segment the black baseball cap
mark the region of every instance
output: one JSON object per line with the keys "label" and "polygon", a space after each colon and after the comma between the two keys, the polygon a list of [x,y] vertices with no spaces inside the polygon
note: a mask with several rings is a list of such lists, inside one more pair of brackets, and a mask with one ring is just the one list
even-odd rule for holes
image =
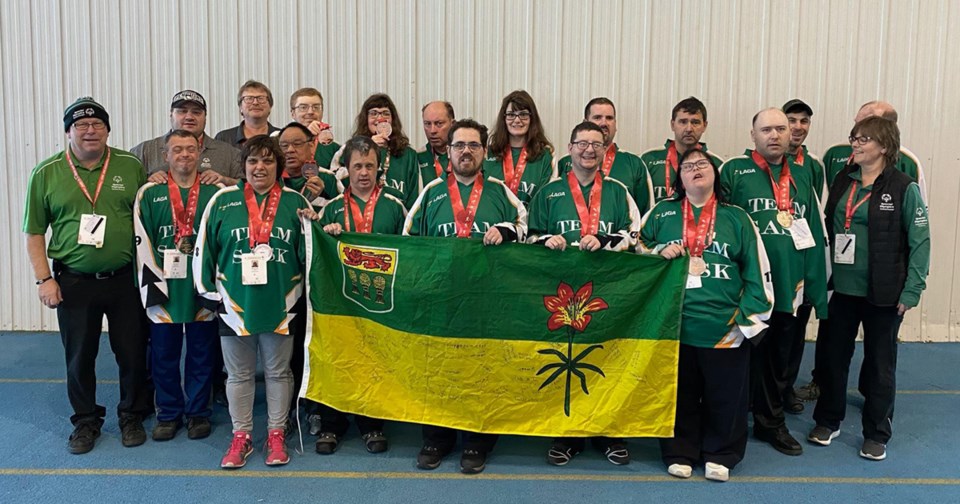
{"label": "black baseball cap", "polygon": [[205,112],[207,109],[206,102],[203,96],[198,92],[191,90],[182,90],[174,95],[171,104],[171,109],[176,108],[186,103],[193,103],[201,107]]}
{"label": "black baseball cap", "polygon": [[812,116],[813,112],[812,108],[800,99],[793,99],[783,104],[782,111],[786,113],[804,112],[810,116]]}

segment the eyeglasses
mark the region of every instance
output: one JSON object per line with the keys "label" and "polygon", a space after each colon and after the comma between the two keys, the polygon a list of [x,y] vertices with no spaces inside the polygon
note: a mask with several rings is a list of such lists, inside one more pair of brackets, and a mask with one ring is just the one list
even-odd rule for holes
{"label": "eyeglasses", "polygon": [[855,143],[861,146],[866,144],[870,142],[873,138],[869,136],[851,136],[847,138],[849,142],[852,146]]}
{"label": "eyeglasses", "polygon": [[456,142],[449,145],[454,151],[461,152],[466,149],[473,151],[481,150],[484,146],[478,142]]}
{"label": "eyeglasses", "polygon": [[604,148],[604,144],[600,142],[578,141],[572,143],[576,148],[582,151],[586,151],[588,147],[592,147],[595,151],[599,151]]}
{"label": "eyeglasses", "polygon": [[91,128],[96,131],[101,131],[106,128],[106,124],[102,122],[98,121],[96,122],[87,122],[83,123],[79,122],[75,123],[72,125],[75,130],[82,133],[87,131]]}
{"label": "eyeglasses", "polygon": [[309,111],[321,112],[322,108],[322,104],[301,104],[294,107],[292,109],[302,113]]}
{"label": "eyeglasses", "polygon": [[530,111],[520,111],[518,112],[506,112],[505,117],[507,122],[511,122],[519,118],[520,120],[524,122],[530,119],[531,115]]}
{"label": "eyeglasses", "polygon": [[712,164],[709,160],[705,159],[701,159],[694,162],[686,162],[681,164],[680,167],[681,171],[685,173],[696,172],[710,168]]}
{"label": "eyeglasses", "polygon": [[242,97],[242,101],[247,104],[251,104],[258,103],[260,104],[268,102],[268,97],[265,95],[252,96],[248,95]]}
{"label": "eyeglasses", "polygon": [[392,113],[388,110],[378,110],[372,109],[368,111],[368,118],[384,118],[388,119],[392,118]]}
{"label": "eyeglasses", "polygon": [[285,150],[291,147],[296,148],[301,148],[309,142],[306,140],[297,140],[299,141],[285,142],[279,142],[279,146],[281,150]]}

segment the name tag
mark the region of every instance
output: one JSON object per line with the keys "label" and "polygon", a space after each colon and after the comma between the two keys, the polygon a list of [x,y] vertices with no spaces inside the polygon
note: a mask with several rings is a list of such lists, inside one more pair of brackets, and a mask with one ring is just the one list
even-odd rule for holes
{"label": "name tag", "polygon": [[793,222],[789,229],[793,239],[796,250],[802,250],[814,247],[815,243],[810,228],[805,218],[796,218]]}
{"label": "name tag", "polygon": [[165,249],[163,255],[163,277],[166,279],[183,279],[187,278],[187,263],[188,256],[175,249]]}
{"label": "name tag", "polygon": [[263,258],[260,254],[251,253],[241,254],[241,261],[242,271],[241,273],[243,285],[263,285],[267,284],[267,260]]}
{"label": "name tag", "polygon": [[686,289],[696,289],[702,287],[702,281],[701,276],[688,274],[686,284]]}
{"label": "name tag", "polygon": [[855,263],[855,259],[856,235],[852,234],[837,234],[835,237],[835,247],[834,262],[837,264],[846,264],[851,265]]}
{"label": "name tag", "polygon": [[83,245],[91,245],[97,248],[102,248],[104,240],[106,225],[106,216],[93,214],[82,214],[80,220],[80,225],[78,237],[78,244]]}

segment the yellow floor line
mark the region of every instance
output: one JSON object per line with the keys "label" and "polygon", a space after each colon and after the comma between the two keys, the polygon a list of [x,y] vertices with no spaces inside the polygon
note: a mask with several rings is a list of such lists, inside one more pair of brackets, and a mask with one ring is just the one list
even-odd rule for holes
{"label": "yellow floor line", "polygon": [[[453,473],[399,472],[287,471],[262,471],[247,470],[235,471],[211,470],[82,469],[7,469],[0,469],[0,476],[110,476],[163,477],[290,478],[363,479],[467,480],[532,481],[636,482],[688,482],[697,480],[682,480],[664,475],[602,475],[580,474],[495,474],[465,475]],[[937,485],[960,486],[960,478],[855,478],[833,477],[734,477],[732,481],[743,483],[807,484],[902,485]]]}

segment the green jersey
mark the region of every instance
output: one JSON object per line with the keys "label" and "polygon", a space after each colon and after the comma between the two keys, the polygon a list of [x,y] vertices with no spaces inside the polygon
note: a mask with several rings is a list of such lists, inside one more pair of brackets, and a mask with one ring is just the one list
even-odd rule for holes
{"label": "green jersey", "polygon": [[[516,195],[521,202],[527,207],[538,192],[549,182],[558,177],[552,154],[549,150],[545,150],[536,160],[528,159],[522,176],[519,183]],[[484,175],[493,177],[505,182],[503,159],[499,159],[495,156],[485,158],[482,168]],[[522,150],[521,148],[511,148],[511,157],[514,169],[517,167]]]}
{"label": "green jersey", "polygon": [[[755,336],[765,328],[773,307],[774,292],[770,277],[770,265],[759,233],[749,215],[739,207],[726,204],[717,204],[713,239],[702,252],[708,269],[699,277],[701,287],[692,287],[689,282],[684,297],[680,341],[688,345],[707,348],[738,348],[745,339]],[[660,202],[645,216],[640,234],[640,250],[645,253],[658,253],[669,244],[683,244],[683,219],[682,200],[671,199]],[[691,207],[696,220],[701,216],[702,208]]]}
{"label": "green jersey", "polygon": [[827,189],[825,178],[825,170],[823,162],[817,157],[808,151],[806,146],[802,145],[802,156],[797,152],[787,154],[792,161],[791,170],[795,170],[799,169],[798,165],[802,165],[802,169],[809,171],[812,175],[813,186],[818,198],[821,202],[825,202]]}
{"label": "green jersey", "polygon": [[[186,278],[163,278],[164,250],[176,250],[175,237],[176,230],[167,184],[146,183],[139,191],[134,209],[137,250],[137,262],[138,284],[143,305],[150,320],[155,323],[185,323],[214,320],[215,314],[198,303],[191,267],[193,254],[183,254],[181,258],[186,262]],[[194,237],[199,230],[203,210],[214,194],[220,190],[221,186],[201,184],[193,223]],[[190,188],[178,188],[184,206],[188,201]]]}
{"label": "green jersey", "polygon": [[[22,230],[27,234],[44,235],[48,227],[53,230],[47,249],[48,257],[82,273],[113,272],[134,260],[133,209],[138,189],[146,182],[145,170],[139,160],[129,152],[109,147],[103,157],[92,169],[84,168],[74,154],[70,154],[79,176],[91,198],[97,198],[95,209],[75,179],[66,157],[67,151],[60,152],[41,162],[31,173],[28,184]],[[78,243],[81,215],[95,214],[106,217],[102,248]],[[105,168],[107,172],[98,197],[96,196],[98,183]],[[104,166],[109,152],[109,165]]]}
{"label": "green jersey", "polygon": [[[582,224],[567,176],[546,184],[532,202],[529,213],[528,225],[529,231],[528,242],[542,244],[555,235],[562,235],[568,244],[574,245],[580,242]],[[607,176],[603,181],[600,194],[601,202],[597,237],[605,250],[626,250],[632,247],[636,235],[640,228],[641,217],[637,208],[626,187],[619,181]],[[594,181],[584,187],[578,183],[587,210],[590,206],[590,194]]]}
{"label": "green jersey", "polygon": [[[198,234],[193,269],[194,280],[199,294],[206,299],[218,303],[222,335],[245,335],[265,333],[289,334],[289,324],[295,315],[291,311],[301,294],[305,269],[306,243],[311,243],[312,225],[303,223],[296,211],[310,206],[303,196],[289,188],[283,188],[269,242],[273,254],[267,265],[267,285],[243,285],[241,255],[253,252],[249,240],[249,218],[244,196],[244,181],[237,184],[218,191],[210,200],[205,209]],[[267,195],[256,194],[257,203],[261,204]]]}
{"label": "green jersey", "polygon": [[[666,160],[669,149],[674,144],[674,140],[667,140],[662,148],[656,148],[645,151],[640,156],[648,170],[652,186],[654,202],[658,202],[668,198],[672,195],[672,184],[678,175],[675,166],[668,166]],[[706,144],[701,142],[699,149],[707,154],[717,167],[721,166],[724,160],[708,150]]]}
{"label": "green jersey", "polygon": [[[498,179],[491,177],[485,177],[471,230],[470,238],[482,238],[491,227],[498,226],[505,241],[524,241],[526,234],[526,210],[517,197]],[[449,196],[447,179],[435,179],[422,191],[408,213],[403,230],[403,235],[442,237],[457,237],[453,208]],[[464,208],[469,205],[470,194],[474,184],[466,185],[456,181]]]}
{"label": "green jersey", "polygon": [[[922,201],[919,186],[914,183],[909,186],[904,194],[901,212],[901,226],[906,232],[906,245],[909,251],[908,256],[907,275],[899,303],[911,308],[917,306],[920,296],[926,285],[925,280],[929,270],[930,246],[930,235],[926,205]],[[832,283],[835,291],[845,295],[867,297],[870,274],[868,266],[869,262],[868,203],[864,202],[854,210],[848,234],[855,234],[854,255],[853,264],[832,263]],[[837,234],[844,232],[847,203],[853,184],[841,196],[833,216],[827,216],[833,219],[833,228]],[[850,178],[857,181],[857,191],[850,206],[854,206],[871,193],[873,186],[861,186],[861,172],[857,170],[849,174]],[[835,257],[835,249],[831,243],[831,258]]]}
{"label": "green jersey", "polygon": [[[324,190],[309,203],[316,208],[321,208],[342,192],[343,187],[335,173],[328,169],[318,165],[317,175],[324,184]],[[283,185],[303,194],[303,190],[306,184],[306,177],[302,176],[283,178]]]}
{"label": "green jersey", "polygon": [[[654,198],[652,182],[646,165],[638,156],[625,150],[621,150],[614,144],[616,154],[609,173],[604,175],[618,180],[626,186],[638,209],[642,212],[646,212],[654,204]],[[558,175],[563,178],[572,168],[572,161],[568,154],[559,160],[557,169]]]}
{"label": "green jersey", "polygon": [[334,155],[341,149],[341,146],[335,142],[332,142],[326,145],[318,143],[316,148],[314,157],[315,161],[319,167],[330,170]]}
{"label": "green jersey", "polygon": [[[420,173],[419,173],[417,153],[411,148],[407,147],[400,156],[394,156],[385,148],[379,148],[380,170],[379,174],[385,186],[393,189],[401,194],[405,207],[409,208],[413,203],[422,189]],[[331,168],[337,175],[344,187],[349,186],[349,181],[347,167],[340,165],[343,147],[334,157]]]}
{"label": "green jersey", "polygon": [[[436,154],[428,141],[425,149],[417,152],[417,160],[421,186],[424,187],[436,178],[441,178],[445,177],[449,166],[449,156],[447,152]],[[440,164],[441,170],[441,174],[437,174],[436,163]]]}
{"label": "green jersey", "polygon": [[[806,297],[816,309],[818,318],[826,318],[827,310],[826,280],[827,254],[825,239],[825,229],[819,202],[813,187],[812,174],[791,162],[791,174],[790,195],[793,203],[794,219],[806,219],[815,246],[797,251],[790,229],[782,226],[776,219],[778,209],[772,186],[770,175],[756,164],[751,157],[752,150],[747,149],[744,156],[738,156],[727,160],[721,168],[720,181],[727,201],[744,209],[754,221],[758,228],[771,266],[771,272],[775,295],[774,311],[794,314]],[[769,166],[774,180],[778,180],[783,167],[782,163]]]}
{"label": "green jersey", "polygon": [[[829,189],[836,177],[848,162],[852,154],[852,146],[848,143],[838,143],[827,149],[823,156],[827,188]],[[907,148],[901,146],[899,159],[897,163],[897,169],[911,177],[918,185],[924,205],[928,203],[926,184],[922,166],[918,158]]]}
{"label": "green jersey", "polygon": [[[377,201],[374,209],[371,233],[401,235],[406,215],[406,211],[400,198],[386,192],[382,192]],[[319,222],[320,227],[335,223],[343,225],[346,231],[345,218],[350,220],[350,231],[357,232],[357,226],[352,214],[345,210],[345,195],[341,194],[329,202],[323,209],[320,215]],[[356,203],[361,214],[366,210],[367,202],[352,194],[351,199]]]}

